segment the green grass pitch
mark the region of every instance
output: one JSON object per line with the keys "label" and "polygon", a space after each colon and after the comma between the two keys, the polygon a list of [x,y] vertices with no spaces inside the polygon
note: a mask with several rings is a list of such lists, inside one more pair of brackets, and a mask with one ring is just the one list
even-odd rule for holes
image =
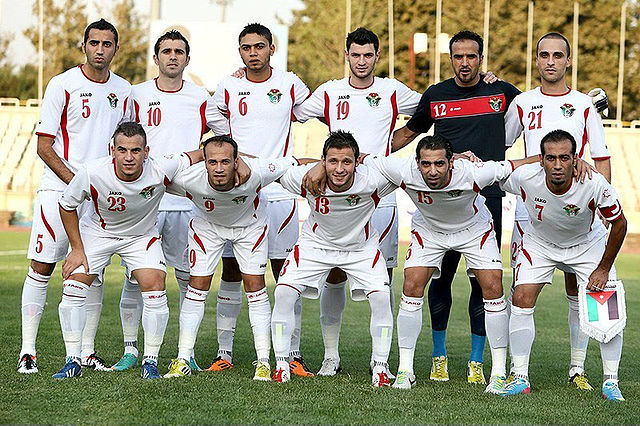
{"label": "green grass pitch", "polygon": [[[625,254],[617,261],[618,275],[626,282],[628,319],[620,374],[622,391],[627,401],[621,404],[607,403],[600,397],[601,367],[598,345],[591,341],[585,368],[596,391],[582,393],[567,386],[566,377],[569,360],[567,305],[560,276],[542,294],[535,314],[537,331],[530,370],[532,394],[507,399],[483,393],[483,388],[466,384],[465,370],[470,344],[467,308],[469,285],[461,273],[454,283],[454,305],[447,337],[451,382],[437,383],[427,380],[431,348],[428,310],[425,306],[423,327],[416,352],[417,387],[410,391],[371,388],[368,372],[370,349],[368,303],[349,301],[345,311],[341,339],[342,373],[333,378],[294,378],[286,385],[252,381],[254,352],[245,302],[237,327],[234,352],[234,369],[221,373],[201,373],[188,378],[147,382],[140,379],[140,369],[119,373],[84,372],[83,378],[60,382],[50,376],[63,365],[64,351],[57,311],[61,293],[60,269],[56,270],[51,284],[38,338],[39,375],[23,376],[15,371],[20,344],[20,296],[27,263],[24,254],[0,255],[0,361],[0,423],[461,423],[640,423],[640,289],[640,255]],[[103,312],[96,341],[99,354],[112,364],[121,357],[122,343],[118,305],[122,282],[122,269],[115,260],[107,272]],[[318,370],[323,356],[317,301],[304,300],[302,350],[310,368]],[[215,323],[215,288],[212,289],[196,347],[196,354],[201,366],[208,366],[217,349]],[[178,292],[174,277],[168,272],[168,289],[171,314],[160,361],[161,372],[165,372],[170,361],[177,353],[178,321]],[[28,232],[1,232],[0,251],[27,250]],[[396,301],[401,293],[402,269],[397,269],[394,276]],[[392,371],[398,367],[397,343],[394,338],[390,360]],[[490,372],[490,353],[485,349],[486,373]],[[505,289],[512,278],[509,270],[504,277]],[[273,294],[273,281],[269,276],[269,291]]]}

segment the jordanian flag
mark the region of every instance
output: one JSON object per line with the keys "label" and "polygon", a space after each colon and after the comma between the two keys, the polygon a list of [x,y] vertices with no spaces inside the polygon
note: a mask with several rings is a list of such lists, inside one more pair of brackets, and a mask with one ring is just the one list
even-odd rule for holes
{"label": "jordanian flag", "polygon": [[619,311],[619,307],[617,297],[617,293],[614,291],[604,291],[602,292],[591,292],[587,293],[586,302],[587,300],[588,321],[590,322],[602,320],[616,320],[620,318]]}

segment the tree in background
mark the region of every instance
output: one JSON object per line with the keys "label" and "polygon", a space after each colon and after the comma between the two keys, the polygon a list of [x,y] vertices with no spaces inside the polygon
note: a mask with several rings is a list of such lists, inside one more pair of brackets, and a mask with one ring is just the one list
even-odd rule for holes
{"label": "tree in background", "polygon": [[110,14],[112,18],[112,23],[118,28],[120,49],[112,65],[113,71],[133,84],[139,83],[145,80],[146,76],[146,63],[148,40],[148,22],[146,18],[141,16],[135,9],[134,0],[120,0],[113,5]]}
{"label": "tree in background", "polygon": [[31,64],[24,65],[16,69],[7,56],[8,47],[13,39],[13,34],[0,34],[0,97],[15,97],[21,99],[35,98],[37,95],[37,68]]}

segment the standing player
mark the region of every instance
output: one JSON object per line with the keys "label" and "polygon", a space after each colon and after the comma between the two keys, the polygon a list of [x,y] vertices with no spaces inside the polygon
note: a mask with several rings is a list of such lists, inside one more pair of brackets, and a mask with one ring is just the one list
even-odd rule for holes
{"label": "standing player", "polygon": [[280,177],[289,168],[297,164],[296,160],[291,156],[274,159],[248,159],[250,174],[248,180],[238,187],[234,187],[234,176],[238,166],[237,145],[233,139],[224,136],[211,138],[204,142],[203,151],[206,164],[192,167],[179,174],[174,180],[169,190],[189,198],[197,207],[195,216],[189,223],[189,252],[191,279],[180,313],[180,335],[178,345],[178,357],[172,363],[165,377],[180,377],[191,374],[189,359],[194,347],[199,327],[204,315],[204,306],[214,272],[221,258],[226,242],[231,242],[240,266],[249,308],[249,316],[254,335],[254,341],[257,357],[254,380],[270,381],[270,333],[271,311],[264,278],[268,257],[266,201],[260,190]]}
{"label": "standing player", "polygon": [[[89,162],[78,171],[60,198],[60,215],[72,249],[63,266],[64,287],[59,312],[61,326],[66,349],[66,365],[52,377],[59,379],[81,376],[80,353],[80,337],[86,318],[86,299],[91,284],[99,272],[109,264],[112,254],[118,254],[141,287],[144,306],[142,320],[145,337],[145,346],[141,377],[148,379],[160,379],[157,369],[158,354],[162,343],[169,315],[165,288],[166,268],[157,228],[158,209],[166,187],[179,171],[186,168],[194,161],[202,161],[202,152],[198,150],[181,155],[171,155],[148,160],[149,149],[144,130],[138,123],[128,122],[120,125],[114,135],[112,156],[104,157]],[[94,210],[79,221],[76,208],[90,196]]]}
{"label": "standing player", "polygon": [[[549,132],[556,129],[562,129],[572,134],[575,140],[580,142],[576,158],[584,157],[587,142],[597,170],[610,182],[611,178],[610,156],[604,138],[604,130],[600,117],[589,96],[568,88],[566,81],[566,71],[571,63],[570,46],[566,38],[558,33],[548,33],[538,40],[536,54],[536,62],[541,78],[541,86],[517,96],[509,107],[505,120],[507,146],[512,145],[519,136],[523,133],[525,155],[540,155],[540,140]],[[568,320],[570,332],[571,356],[569,375],[569,383],[582,390],[592,390],[584,373],[584,365],[588,343],[588,336],[580,330],[578,306],[578,289],[575,275],[565,271],[565,283],[567,298],[569,302]],[[511,244],[511,267],[515,268],[523,233],[529,218],[521,196],[517,194],[516,212]]]}
{"label": "standing player", "polygon": [[[533,315],[537,298],[545,284],[550,284],[556,268],[575,274],[579,284],[592,291],[603,290],[609,280],[616,280],[616,274],[613,264],[626,235],[627,223],[615,191],[602,175],[596,174],[582,184],[573,182],[572,176],[577,158],[576,140],[570,133],[563,130],[554,130],[543,137],[540,146],[540,163],[529,165],[518,170],[502,185],[509,192],[521,195],[530,219],[525,230],[517,260],[509,330],[509,339],[515,378],[503,391],[504,396],[529,392],[528,367],[535,330]],[[624,401],[618,386],[618,368],[622,350],[622,332],[607,343],[600,343],[604,380],[602,391],[606,400]],[[596,216],[597,210],[612,225],[608,240],[606,230]]]}
{"label": "standing player", "polygon": [[[330,131],[343,130],[351,132],[364,153],[385,156],[391,153],[391,138],[398,114],[413,115],[421,96],[396,79],[376,78],[373,73],[379,58],[379,40],[374,32],[361,27],[347,35],[345,55],[350,67],[350,76],[339,80],[332,80],[320,85],[305,102],[293,109],[297,121],[304,122],[311,118],[319,118],[327,124]],[[320,293],[320,318],[325,349],[323,364],[318,375],[334,376],[340,368],[338,346],[342,315],[346,302],[345,286],[347,277],[344,272],[335,269],[329,276]],[[398,217],[395,194],[382,198],[371,220],[372,227],[380,234],[380,248],[385,260],[391,288],[390,295],[393,310],[393,293],[392,284],[393,268],[397,266],[398,236]],[[299,333],[300,317],[296,309],[296,333]]]}
{"label": "standing player", "polygon": [[507,349],[508,323],[507,303],[503,295],[501,260],[491,215],[484,202],[480,189],[509,176],[513,169],[536,159],[501,162],[472,163],[466,160],[453,160],[452,145],[441,135],[423,137],[417,145],[415,159],[378,158],[366,159],[365,163],[377,169],[392,182],[406,191],[419,211],[413,218],[412,242],[407,252],[403,293],[397,320],[397,328],[400,353],[400,363],[394,388],[411,389],[415,384],[413,361],[416,342],[422,326],[422,309],[424,290],[431,277],[441,274],[443,258],[448,251],[454,250],[465,255],[468,273],[472,273],[481,287],[485,313],[484,317],[492,358],[491,380],[485,392],[498,393],[504,386]]}
{"label": "standing player", "polygon": [[[292,154],[291,124],[293,107],[306,99],[310,93],[308,88],[295,74],[271,68],[269,59],[275,51],[272,34],[268,28],[260,24],[248,24],[239,34],[239,52],[245,67],[245,76],[241,78],[229,76],[220,82],[214,95],[215,107],[228,116],[231,135],[238,145],[241,152],[261,159],[278,158]],[[217,357],[208,370],[215,371],[232,368],[232,352],[235,327],[241,304],[240,269],[228,244],[223,257],[223,269],[216,312],[219,345]],[[298,215],[295,196],[285,190],[276,182],[263,189],[268,200],[267,213],[269,220],[269,257],[273,274],[277,277],[284,261],[298,237]],[[293,363],[298,374],[310,375],[299,353],[299,334],[293,343],[297,349]]]}
{"label": "standing player", "polygon": [[[82,49],[86,56],[86,62],[52,78],[47,87],[42,105],[40,120],[36,128],[38,139],[38,154],[46,165],[37,194],[28,253],[31,263],[24,283],[22,297],[22,345],[18,367],[18,373],[37,373],[35,342],[40,320],[46,300],[47,286],[57,262],[65,258],[68,248],[68,239],[61,222],[57,204],[59,197],[73,177],[78,167],[88,161],[108,154],[109,142],[118,124],[130,114],[129,102],[131,91],[129,83],[109,70],[110,64],[118,50],[118,33],[113,25],[103,19],[90,24],[85,30]],[[88,292],[86,305],[87,319],[82,341],[82,366],[101,370],[108,370],[103,360],[95,355],[94,341],[102,304],[103,289],[99,279]],[[81,214],[88,204],[79,207]]]}
{"label": "standing player", "polygon": [[327,176],[327,190],[324,195],[316,197],[307,192],[302,185],[303,177],[309,168],[295,168],[288,171],[280,180],[285,188],[306,198],[312,211],[303,226],[301,236],[283,266],[275,293],[275,303],[272,318],[272,338],[277,363],[273,378],[277,382],[287,382],[290,378],[289,354],[292,334],[295,328],[294,307],[300,297],[317,298],[320,287],[332,269],[338,267],[346,273],[350,282],[351,297],[354,301],[368,299],[371,309],[370,328],[374,361],[372,385],[378,387],[389,386],[387,361],[391,344],[393,320],[389,297],[388,275],[379,245],[379,234],[371,227],[370,219],[381,198],[395,190],[396,186],[392,184],[379,173],[365,166],[355,167],[359,153],[358,145],[350,133],[339,131],[330,134],[324,145],[321,166]]}
{"label": "standing player", "polygon": [[[394,133],[391,151],[396,151],[410,142],[420,133],[425,133],[435,124],[435,135],[441,135],[450,141],[455,152],[471,151],[481,159],[500,161],[505,159],[505,136],[504,117],[510,103],[519,92],[517,88],[503,81],[488,84],[481,80],[479,72],[483,59],[483,40],[478,34],[465,30],[454,35],[449,43],[451,62],[455,77],[429,87],[423,95],[416,112],[406,125]],[[429,288],[428,297],[431,316],[433,345],[431,379],[439,381],[449,381],[447,354],[445,344],[446,331],[451,305],[451,284],[460,259],[460,252],[448,251],[443,259],[440,279],[434,279]],[[485,383],[483,371],[483,355],[485,340],[484,314],[482,292],[476,278],[470,278],[471,288],[469,311],[471,326],[471,351],[468,363],[467,378],[470,383]],[[502,216],[502,191],[494,184],[483,189],[481,193],[485,198],[485,203],[493,219],[497,241],[501,242]]]}
{"label": "standing player", "polygon": [[[151,155],[157,157],[178,151],[189,151],[198,149],[201,138],[210,128],[218,135],[229,133],[227,121],[216,108],[207,108],[207,102],[210,97],[206,89],[183,79],[183,73],[190,60],[189,54],[190,49],[188,41],[179,31],[172,30],[159,37],[154,46],[154,60],[159,70],[159,76],[146,82],[133,86],[133,94],[135,121],[142,125],[147,135]],[[191,217],[192,203],[187,199],[166,193],[159,207],[158,226],[167,265],[175,267],[175,275],[180,291],[180,306],[184,300],[189,280],[189,265],[187,259],[188,222]],[[139,324],[142,311],[142,301],[140,291],[136,284],[125,278],[120,303],[120,313],[123,330],[125,351],[124,355],[112,368],[117,371],[128,369],[135,365],[138,357],[137,342]],[[189,357],[192,369],[199,370],[194,357]]]}

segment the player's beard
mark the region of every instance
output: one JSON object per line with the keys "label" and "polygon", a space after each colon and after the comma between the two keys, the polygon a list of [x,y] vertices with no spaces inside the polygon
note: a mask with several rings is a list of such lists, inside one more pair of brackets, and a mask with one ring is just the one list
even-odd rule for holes
{"label": "player's beard", "polygon": [[477,78],[479,71],[479,67],[475,69],[471,67],[469,74],[465,76],[461,73],[461,69],[456,71],[456,76],[461,82],[466,83],[472,82],[473,80]]}

